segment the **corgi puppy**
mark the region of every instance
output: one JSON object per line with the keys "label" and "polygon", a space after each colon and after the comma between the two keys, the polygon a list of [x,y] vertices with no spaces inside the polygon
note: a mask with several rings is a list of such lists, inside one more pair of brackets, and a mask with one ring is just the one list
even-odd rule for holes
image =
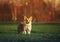
{"label": "corgi puppy", "polygon": [[24,17],[24,23],[23,34],[30,34],[31,33],[32,25],[32,16],[29,17],[29,18],[25,16]]}

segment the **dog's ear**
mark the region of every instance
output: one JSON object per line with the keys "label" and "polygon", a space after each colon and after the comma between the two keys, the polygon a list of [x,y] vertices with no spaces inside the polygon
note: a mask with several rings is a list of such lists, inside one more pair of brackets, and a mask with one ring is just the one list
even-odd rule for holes
{"label": "dog's ear", "polygon": [[28,19],[26,18],[28,17],[24,16],[24,20]]}
{"label": "dog's ear", "polygon": [[32,21],[32,17],[31,15],[29,19]]}

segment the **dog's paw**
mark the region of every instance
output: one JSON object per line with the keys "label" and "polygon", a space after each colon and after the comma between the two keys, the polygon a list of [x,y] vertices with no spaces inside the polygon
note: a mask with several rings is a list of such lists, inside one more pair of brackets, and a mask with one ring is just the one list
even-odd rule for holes
{"label": "dog's paw", "polygon": [[26,35],[26,32],[22,32],[22,34]]}
{"label": "dog's paw", "polygon": [[30,32],[27,33],[30,35]]}

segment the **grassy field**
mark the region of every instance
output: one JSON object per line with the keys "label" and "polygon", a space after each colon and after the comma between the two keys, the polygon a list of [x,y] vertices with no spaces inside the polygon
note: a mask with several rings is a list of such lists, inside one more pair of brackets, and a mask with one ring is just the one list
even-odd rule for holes
{"label": "grassy field", "polygon": [[0,23],[0,42],[60,42],[60,24],[33,24],[31,35],[24,35],[20,33],[19,35],[17,32],[17,28],[18,24],[16,23]]}

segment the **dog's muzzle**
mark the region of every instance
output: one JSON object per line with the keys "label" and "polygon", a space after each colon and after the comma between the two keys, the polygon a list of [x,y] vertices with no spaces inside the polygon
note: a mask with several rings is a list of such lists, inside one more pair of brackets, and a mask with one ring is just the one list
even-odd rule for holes
{"label": "dog's muzzle", "polygon": [[25,22],[28,24],[29,24],[29,22]]}

